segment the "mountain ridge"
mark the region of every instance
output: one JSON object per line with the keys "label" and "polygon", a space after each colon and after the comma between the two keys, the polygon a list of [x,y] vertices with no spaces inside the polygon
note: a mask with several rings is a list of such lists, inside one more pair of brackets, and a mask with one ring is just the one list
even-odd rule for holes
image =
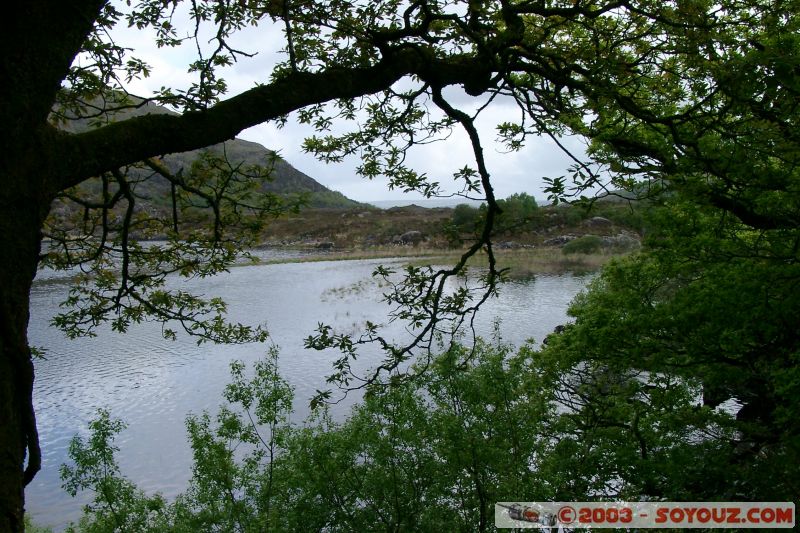
{"label": "mountain ridge", "polygon": [[[166,154],[162,155],[161,160],[172,173],[189,170],[202,153],[207,152],[220,156],[224,154],[229,162],[233,165],[239,164],[272,167],[271,178],[262,185],[263,191],[280,195],[306,195],[309,207],[355,207],[362,204],[348,198],[338,191],[331,190],[287,162],[276,152],[256,142],[236,138],[226,142],[187,152]],[[150,114],[178,114],[162,106],[133,99],[133,105],[142,104],[138,107],[122,109],[110,112],[98,118],[71,118],[58,126],[65,131],[72,133],[79,133],[97,127],[97,120],[112,122]],[[145,187],[136,192],[146,197],[162,197],[169,194],[169,186],[165,180],[150,180],[141,184]]]}

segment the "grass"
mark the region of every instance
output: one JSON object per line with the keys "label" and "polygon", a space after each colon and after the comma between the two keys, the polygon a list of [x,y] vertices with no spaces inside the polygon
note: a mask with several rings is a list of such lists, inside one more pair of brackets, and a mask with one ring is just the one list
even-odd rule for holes
{"label": "grass", "polygon": [[519,252],[515,251],[501,252],[498,258],[499,268],[509,268],[509,278],[523,278],[538,274],[550,273],[555,274],[567,272],[578,273],[585,273],[598,271],[604,265],[614,258],[626,255],[602,252],[584,254],[566,255],[558,248],[539,248],[532,250]]}
{"label": "grass", "polygon": [[[564,255],[558,247],[543,247],[511,250],[499,250],[495,252],[498,269],[508,269],[508,277],[514,279],[528,278],[538,274],[585,273],[597,271],[614,257],[622,257],[624,254],[598,252],[599,253]],[[417,247],[389,247],[376,247],[365,250],[338,251],[327,253],[313,254],[298,258],[279,259],[266,262],[267,264],[376,259],[390,259],[401,258],[406,259],[408,264],[416,266],[439,265],[454,265],[465,251]],[[481,252],[469,260],[468,266],[472,268],[484,268],[488,267],[486,254]]]}
{"label": "grass", "polygon": [[409,258],[420,258],[445,256],[449,252],[439,249],[416,247],[377,246],[362,250],[336,250],[328,252],[311,253],[295,258],[282,258],[265,261],[264,264],[300,263],[308,262],[334,261],[357,260],[380,259]]}
{"label": "grass", "polygon": [[[594,253],[595,254],[563,255],[560,248],[541,248],[514,250],[499,250],[495,252],[498,269],[507,269],[507,277],[511,279],[523,279],[532,277],[539,274],[585,273],[598,271],[605,264],[615,257],[620,257],[624,254]],[[454,264],[460,258],[460,254],[452,253],[440,255],[425,261],[412,261],[414,265],[445,263],[443,264]],[[488,268],[487,257],[485,253],[481,253],[470,259],[467,265],[473,268]]]}

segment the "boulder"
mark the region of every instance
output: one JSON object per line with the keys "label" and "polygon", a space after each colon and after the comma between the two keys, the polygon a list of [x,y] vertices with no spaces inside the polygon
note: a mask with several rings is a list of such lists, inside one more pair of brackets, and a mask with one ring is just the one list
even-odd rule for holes
{"label": "boulder", "polygon": [[637,249],[641,247],[641,242],[637,237],[627,233],[620,233],[614,236],[609,236],[603,237],[605,247],[614,249],[616,251],[629,251]]}
{"label": "boulder", "polygon": [[548,246],[562,246],[571,241],[577,238],[573,235],[561,235],[559,236],[548,239],[543,242],[543,245]]}
{"label": "boulder", "polygon": [[423,240],[423,235],[420,231],[412,230],[397,236],[393,237],[393,243],[403,245],[415,245],[419,243]]}
{"label": "boulder", "polygon": [[584,221],[583,224],[588,227],[608,227],[613,225],[612,221],[606,218],[597,216],[591,218]]}

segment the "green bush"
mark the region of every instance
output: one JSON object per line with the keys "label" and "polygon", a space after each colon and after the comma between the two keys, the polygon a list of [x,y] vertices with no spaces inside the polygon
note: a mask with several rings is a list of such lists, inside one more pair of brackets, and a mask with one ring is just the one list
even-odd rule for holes
{"label": "green bush", "polygon": [[31,520],[30,516],[26,514],[24,517],[24,530],[28,533],[53,533],[51,528],[41,526],[35,523]]}
{"label": "green bush", "polygon": [[527,381],[531,374],[526,368],[530,352],[513,353],[508,347],[490,346],[480,342],[474,347],[455,346],[432,361],[430,372],[417,380],[370,391],[345,422],[335,423],[325,409],[320,409],[301,428],[288,422],[293,391],[277,372],[276,357],[257,364],[254,378],[247,380],[242,363],[232,364],[234,381],[225,391],[226,403],[215,417],[207,413],[189,418],[187,425],[194,456],[193,476],[186,491],[173,503],[145,495],[122,476],[115,462],[113,440],[125,425],[104,412],[91,425],[90,439],[76,438],[69,452],[74,465],[63,467],[64,482],[72,494],[80,490],[95,490],[95,500],[72,532],[163,531],[229,531],[252,532],[283,531],[486,531],[497,501],[509,501],[522,496],[551,500],[556,494],[538,481],[528,462],[551,444],[538,433],[544,422],[556,414],[551,404]]}
{"label": "green bush", "polygon": [[614,202],[603,203],[597,202],[593,208],[592,216],[599,216],[611,220],[615,225],[629,228],[638,232],[642,231],[644,227],[645,209],[642,203]]}
{"label": "green bush", "polygon": [[593,235],[586,235],[573,240],[565,244],[562,249],[562,254],[587,254],[598,253],[603,249],[604,241],[600,237]]}
{"label": "green bush", "polygon": [[452,218],[452,224],[462,231],[474,231],[481,216],[481,212],[478,208],[465,204],[459,204],[453,209]]}
{"label": "green bush", "polygon": [[538,212],[538,207],[535,198],[525,193],[517,193],[498,201],[498,206],[502,211],[497,220],[497,229],[500,231],[523,231],[530,228]]}

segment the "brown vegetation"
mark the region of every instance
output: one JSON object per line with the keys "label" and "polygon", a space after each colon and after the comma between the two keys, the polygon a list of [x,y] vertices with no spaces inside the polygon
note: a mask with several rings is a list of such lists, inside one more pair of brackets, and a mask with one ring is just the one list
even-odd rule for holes
{"label": "brown vegetation", "polygon": [[[448,208],[397,207],[385,210],[364,206],[350,209],[311,209],[274,221],[263,235],[263,246],[297,248],[317,251],[296,261],[338,260],[401,257],[412,258],[412,264],[453,264],[472,240],[473,234],[453,225],[455,209]],[[636,249],[642,229],[635,209],[627,204],[600,203],[590,210],[568,205],[542,207],[530,218],[508,226],[495,234],[494,243],[499,268],[507,268],[509,276],[517,278],[543,273],[595,271],[612,258]],[[571,253],[565,244],[595,236],[598,246]],[[485,267],[480,254],[469,262],[473,268]],[[401,239],[410,233],[417,235],[419,240]]]}

